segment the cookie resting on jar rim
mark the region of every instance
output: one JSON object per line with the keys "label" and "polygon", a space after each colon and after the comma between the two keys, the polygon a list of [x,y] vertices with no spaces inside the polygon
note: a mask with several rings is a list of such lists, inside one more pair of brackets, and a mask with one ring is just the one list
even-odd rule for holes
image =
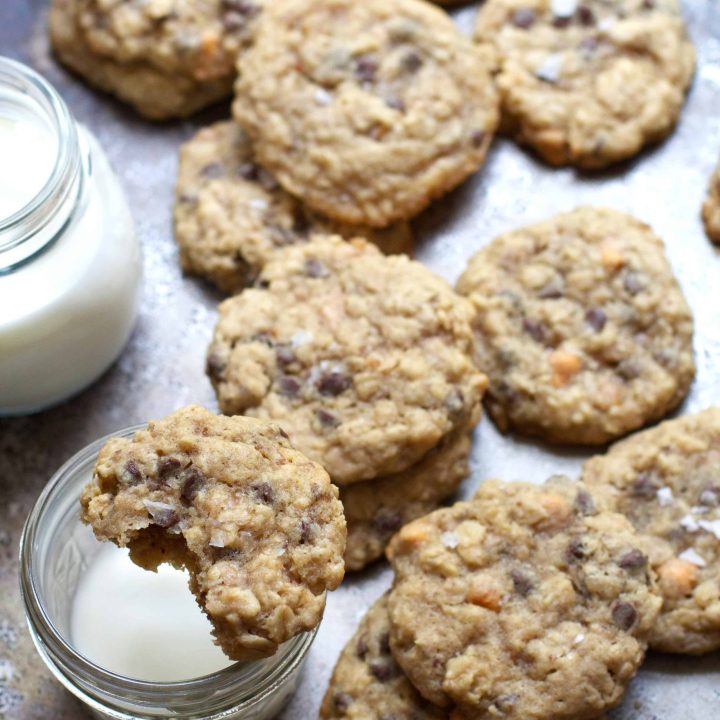
{"label": "cookie resting on jar rim", "polygon": [[128,206],[119,183],[97,139],[84,127],[76,123],[61,97],[48,82],[30,68],[0,56],[0,217],[0,416],[32,413],[59,403],[92,383],[115,361],[128,340],[136,316],[141,272],[140,251]]}

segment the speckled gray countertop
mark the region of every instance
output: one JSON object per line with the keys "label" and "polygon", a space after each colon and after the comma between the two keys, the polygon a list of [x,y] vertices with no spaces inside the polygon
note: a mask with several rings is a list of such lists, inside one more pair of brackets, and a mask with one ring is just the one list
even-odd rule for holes
{"label": "speckled gray countertop", "polygon": [[[97,384],[70,402],[35,417],[0,420],[0,720],[77,720],[87,717],[80,704],[54,682],[35,653],[25,628],[18,588],[17,546],[23,520],[49,477],[65,459],[99,436],[161,415],[192,401],[216,408],[213,392],[203,373],[205,348],[213,326],[218,295],[197,281],[181,277],[171,230],[171,208],[177,146],[199,126],[228,114],[228,107],[217,108],[190,121],[162,126],[146,124],[124,107],[92,91],[60,69],[49,54],[45,34],[45,0],[0,0],[0,52],[32,65],[56,85],[78,119],[90,127],[107,150],[128,194],[144,251],[144,297],[137,327],[123,356]],[[678,130],[667,142],[607,175],[587,178],[568,170],[549,170],[505,140],[495,143],[483,172],[431,208],[418,222],[418,257],[453,282],[471,254],[499,232],[582,203],[604,204],[631,212],[653,225],[668,243],[668,253],[695,314],[698,376],[681,413],[720,403],[720,254],[703,235],[698,213],[707,178],[720,152],[720,5],[717,0],[685,0],[689,29],[699,49],[699,70]],[[650,656],[623,706],[612,714],[616,720],[712,720],[720,717],[720,653],[700,659]],[[299,691],[282,717],[286,720],[313,719],[336,657],[367,606],[390,584],[390,572],[381,564],[360,575],[349,578],[329,600],[327,613],[308,661]],[[584,457],[501,436],[486,419],[477,430],[472,478],[465,486],[465,495],[485,476],[540,481],[557,471],[575,475]],[[455,13],[463,28],[469,29],[474,11],[472,6]]]}

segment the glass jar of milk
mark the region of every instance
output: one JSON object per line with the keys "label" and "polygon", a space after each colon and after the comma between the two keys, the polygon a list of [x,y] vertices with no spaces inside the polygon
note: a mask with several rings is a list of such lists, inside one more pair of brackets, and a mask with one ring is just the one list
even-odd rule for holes
{"label": "glass jar of milk", "polygon": [[96,139],[83,126],[78,126],[56,91],[39,74],[12,60],[0,58],[0,415],[30,413],[51,406],[75,394],[99,377],[118,356],[129,336],[136,315],[140,275],[140,253],[129,210],[117,179]]}
{"label": "glass jar of milk", "polygon": [[[102,438],[71,458],[50,480],[28,518],[21,539],[21,587],[30,634],[43,661],[57,679],[92,710],[97,717],[130,720],[141,718],[172,718],[179,720],[270,720],[276,717],[296,689],[300,671],[314,638],[315,631],[299,635],[282,645],[273,657],[253,662],[232,664],[212,642],[210,623],[195,603],[182,572],[162,565],[157,574],[138,569],[124,551],[108,543],[100,543],[79,516],[81,490],[90,481],[99,450],[108,438]],[[131,437],[141,426],[128,429],[113,436]]]}

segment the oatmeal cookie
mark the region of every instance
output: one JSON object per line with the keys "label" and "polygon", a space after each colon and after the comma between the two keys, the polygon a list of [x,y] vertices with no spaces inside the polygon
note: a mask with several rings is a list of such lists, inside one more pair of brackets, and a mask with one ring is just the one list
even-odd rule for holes
{"label": "oatmeal cookie", "polygon": [[207,277],[221,289],[231,293],[237,292],[252,281],[277,249],[287,245],[307,241],[312,234],[338,234],[346,238],[363,237],[374,242],[385,252],[412,252],[412,237],[409,223],[398,222],[383,230],[334,222],[312,211],[282,189],[272,176],[255,163],[250,141],[235,122],[220,122],[201,130],[181,148],[174,217],[176,238],[180,246],[182,266],[186,271]]}
{"label": "oatmeal cookie", "polygon": [[434,510],[457,490],[460,484],[469,474],[469,459],[472,443],[471,430],[464,428],[442,439],[420,462],[397,474],[351,485],[341,489],[340,496],[346,517],[348,534],[345,556],[346,570],[358,570],[380,557],[393,534],[405,524]]}
{"label": "oatmeal cookie", "polygon": [[482,164],[498,119],[498,99],[490,74],[493,60],[491,50],[473,46],[441,9],[416,0],[289,0],[269,6],[253,47],[243,58],[242,71],[237,82],[234,115],[253,140],[259,162],[270,171],[287,190],[323,214],[345,222],[382,227],[395,220],[406,219],[420,212],[431,200],[455,186]]}
{"label": "oatmeal cookie", "polygon": [[251,43],[265,0],[53,0],[50,13],[50,35],[53,48],[62,62],[93,84],[132,105],[143,115],[157,120],[186,115],[231,94],[239,54]]}
{"label": "oatmeal cookie", "polygon": [[288,432],[295,446],[327,469],[335,483],[342,485],[400,472],[416,463],[447,434],[467,425],[476,412],[487,381],[472,362],[472,307],[432,271],[405,256],[383,256],[376,247],[358,239],[348,243],[333,235],[283,249],[264,268],[257,285],[220,304],[220,316],[208,354],[207,367],[223,413],[243,413],[278,423]]}
{"label": "oatmeal cookie", "polygon": [[320,715],[321,720],[380,720],[394,718],[398,720],[447,720],[448,713],[423,699],[406,678],[390,654],[389,641],[389,621],[386,594],[371,607],[361,621],[355,634],[350,640],[340,655],[321,706]]}
{"label": "oatmeal cookie", "polygon": [[545,161],[553,165],[573,165],[583,168],[601,168],[637,154],[645,144],[659,141],[674,128],[694,71],[695,52],[685,30],[678,0],[489,0],[480,8],[474,36],[480,44],[493,46],[499,55],[500,69],[496,77],[501,97],[503,130],[519,142],[533,147]]}
{"label": "oatmeal cookie", "polygon": [[441,706],[457,705],[457,716],[483,720],[502,716],[510,720],[590,720],[616,704],[644,658],[647,638],[662,602],[653,587],[652,573],[630,523],[621,515],[605,511],[582,485],[558,477],[543,485],[486,481],[471,502],[459,503],[408,524],[392,540],[387,551],[397,577],[389,598],[390,643],[393,656],[416,688],[427,699]]}
{"label": "oatmeal cookie", "polygon": [[709,238],[716,243],[720,243],[720,164],[718,164],[709,182],[707,196],[702,207],[702,216],[706,232]]}
{"label": "oatmeal cookie", "polygon": [[323,614],[326,590],[336,589],[342,579],[346,528],[337,489],[331,484],[326,472],[292,447],[279,427],[249,418],[217,416],[200,407],[191,405],[149,425],[131,438],[113,438],[100,450],[92,480],[81,493],[82,520],[91,525],[97,537],[129,548],[132,561],[151,571],[164,562],[189,569],[191,590],[213,625],[216,641],[231,659],[241,660],[273,654],[279,645],[298,633],[315,628]]}
{"label": "oatmeal cookie", "polygon": [[629,216],[609,209],[581,208],[500,236],[474,256],[458,283],[458,291],[470,298],[476,309],[475,325],[479,366],[491,377],[486,407],[502,431],[512,429],[553,442],[601,444],[662,417],[684,399],[694,375],[691,313],[666,258],[663,243],[648,226]]}
{"label": "oatmeal cookie", "polygon": [[583,467],[583,479],[593,491],[603,496],[613,509],[626,515],[639,533],[646,534],[650,563],[658,572],[664,605],[650,637],[650,645],[660,651],[699,654],[720,649],[720,409],[713,408],[665,422],[657,427],[637,434],[614,445],[606,455],[594,457]]}

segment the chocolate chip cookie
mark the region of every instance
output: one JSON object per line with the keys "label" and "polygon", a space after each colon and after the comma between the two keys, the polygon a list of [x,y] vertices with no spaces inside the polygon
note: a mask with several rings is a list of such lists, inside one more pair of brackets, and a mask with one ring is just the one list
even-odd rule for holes
{"label": "chocolate chip cookie", "polygon": [[343,487],[340,492],[347,523],[348,535],[345,556],[346,570],[359,570],[382,555],[392,535],[405,524],[432,511],[455,492],[461,483],[469,474],[469,457],[472,443],[471,430],[463,428],[442,439],[420,462],[397,474]]}
{"label": "chocolate chip cookie", "polygon": [[684,398],[695,373],[692,352],[693,323],[690,311],[665,256],[663,243],[648,226],[626,214],[606,209],[584,207],[502,235],[474,256],[458,283],[458,290],[472,300],[476,310],[475,326],[479,366],[491,377],[486,403],[490,414],[502,431],[510,429],[557,443],[604,443],[663,416]]}
{"label": "chocolate chip cookie", "polygon": [[223,302],[206,364],[223,413],[243,413],[279,423],[289,434],[295,446],[327,469],[335,483],[342,485],[400,472],[415,464],[445,436],[467,425],[475,415],[487,380],[472,362],[472,307],[429,269],[405,256],[383,256],[376,247],[361,240],[347,242],[337,237],[316,237],[311,242],[283,249],[265,266],[255,287]]}
{"label": "chocolate chip cookie", "polygon": [[455,186],[482,164],[498,119],[498,97],[491,78],[492,52],[476,47],[462,35],[445,12],[429,4],[410,0],[288,0],[270,4],[252,49],[244,56],[233,109],[235,117],[253,140],[259,162],[274,174],[285,189],[325,215],[346,222],[382,227],[395,220],[406,219],[420,212],[431,200]]}
{"label": "chocolate chip cookie", "polygon": [[582,485],[558,478],[542,485],[485,481],[473,500],[439,510],[404,527],[392,540],[387,551],[397,577],[389,598],[391,653],[415,687],[427,699],[442,707],[456,706],[456,717],[480,720],[502,717],[512,720],[590,720],[616,704],[644,658],[646,640],[662,602],[653,587],[652,573],[630,523],[621,515],[605,511]]}
{"label": "chocolate chip cookie", "polygon": [[489,0],[481,6],[474,36],[479,43],[492,46],[499,55],[500,68],[496,78],[501,97],[504,131],[523,144],[531,146],[547,162],[553,165],[573,165],[583,168],[601,168],[637,154],[645,144],[659,141],[674,128],[694,71],[695,53],[685,28],[678,0]]}
{"label": "chocolate chip cookie", "polygon": [[336,665],[320,710],[320,720],[337,720],[344,718],[351,720],[375,720],[396,718],[400,720],[444,720],[449,717],[447,712],[424,700],[412,686],[390,654],[389,641],[389,621],[386,594],[371,607],[361,621],[356,632],[344,649]]}
{"label": "chocolate chip cookie", "polygon": [[375,229],[331,221],[312,211],[282,189],[272,176],[256,164],[249,139],[235,122],[220,122],[201,130],[181,148],[174,217],[176,238],[180,246],[182,266],[186,271],[206,277],[223,290],[234,293],[253,281],[266,262],[278,248],[308,240],[313,233],[338,234],[346,238],[363,237],[376,243],[385,252],[410,252],[412,247],[411,231],[408,222],[398,222],[385,229]]}
{"label": "chocolate chip cookie", "polygon": [[62,62],[93,84],[132,105],[142,114],[154,120],[187,115],[231,94],[238,56],[251,43],[265,0],[121,0],[53,0],[50,13],[50,35],[54,51]]}
{"label": "chocolate chip cookie", "polygon": [[189,569],[191,590],[212,623],[216,640],[229,657],[238,661],[272,654],[281,642],[316,626],[324,613],[325,591],[336,588],[342,580],[346,528],[337,489],[331,484],[326,472],[292,447],[279,427],[250,418],[217,416],[200,407],[191,405],[149,425],[131,438],[113,438],[100,450],[92,480],[81,494],[82,520],[91,525],[97,537],[129,548],[132,561],[151,571],[164,562]]}
{"label": "chocolate chip cookie", "polygon": [[626,515],[638,531],[648,536],[647,545],[651,565],[658,572],[664,605],[650,637],[650,644],[660,651],[699,654],[720,649],[720,409],[712,408],[699,413],[664,422],[657,427],[637,434],[613,446],[607,454],[590,459],[583,468],[583,479],[593,491],[603,496],[615,510]]}
{"label": "chocolate chip cookie", "polygon": [[706,232],[708,236],[713,242],[720,243],[720,164],[718,164],[709,182],[707,195],[702,207],[702,216]]}

